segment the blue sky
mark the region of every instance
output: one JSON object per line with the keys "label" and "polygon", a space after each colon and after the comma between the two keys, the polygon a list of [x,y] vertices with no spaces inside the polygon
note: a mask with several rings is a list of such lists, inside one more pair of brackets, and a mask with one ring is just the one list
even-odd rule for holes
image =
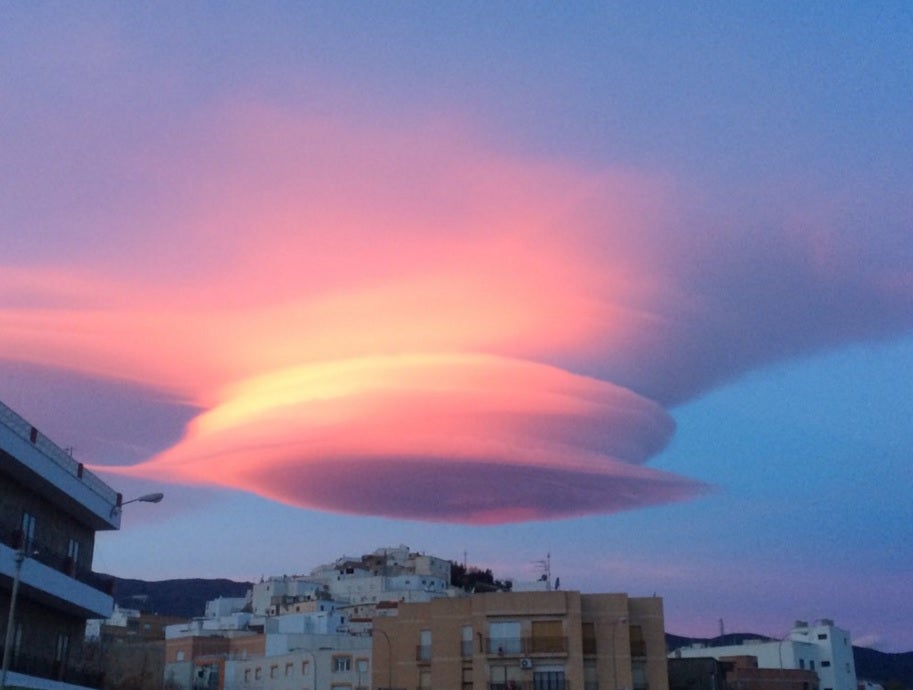
{"label": "blue sky", "polygon": [[[130,506],[121,533],[100,535],[95,568],[127,577],[236,577],[303,572],[322,562],[395,543],[493,568],[498,575],[532,579],[547,552],[564,587],[663,595],[670,632],[709,635],[725,628],[780,635],[797,619],[833,618],[862,642],[895,651],[913,648],[902,614],[912,596],[910,479],[913,352],[913,87],[913,7],[899,2],[856,4],[407,4],[353,6],[226,3],[131,6],[45,4],[2,8],[0,99],[0,397],[88,464],[133,468],[105,478],[128,495],[163,489],[166,503]],[[464,486],[467,466],[485,480],[481,491]],[[317,379],[337,392],[315,395]]]}

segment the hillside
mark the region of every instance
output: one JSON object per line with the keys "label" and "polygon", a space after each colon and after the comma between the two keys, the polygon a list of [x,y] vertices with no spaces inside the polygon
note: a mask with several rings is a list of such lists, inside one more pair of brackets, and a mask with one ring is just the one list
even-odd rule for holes
{"label": "hillside", "polygon": [[145,612],[188,618],[203,616],[206,602],[220,597],[244,597],[253,584],[225,579],[180,579],[155,581],[115,578],[114,598],[120,607],[139,609]]}

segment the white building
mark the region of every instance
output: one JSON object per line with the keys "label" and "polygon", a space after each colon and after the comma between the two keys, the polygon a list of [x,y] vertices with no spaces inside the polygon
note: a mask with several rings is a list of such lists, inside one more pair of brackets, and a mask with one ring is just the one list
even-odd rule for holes
{"label": "white building", "polygon": [[759,640],[747,641],[740,645],[713,647],[697,645],[676,650],[669,656],[676,658],[711,657],[719,660],[724,657],[747,656],[756,656],[759,668],[812,670],[818,674],[821,690],[857,690],[857,680],[849,632],[835,626],[832,620],[822,619],[811,625],[804,621],[797,621],[790,633],[781,640]]}
{"label": "white building", "polygon": [[97,639],[101,637],[101,632],[102,626],[107,626],[127,628],[131,622],[139,619],[141,615],[140,611],[136,609],[123,608],[115,604],[112,614],[106,619],[93,618],[86,621],[85,635],[87,639]]}
{"label": "white building", "polygon": [[380,611],[387,611],[401,602],[425,602],[435,598],[461,594],[450,587],[450,562],[401,547],[382,548],[361,557],[342,557],[333,563],[316,567],[309,575],[272,577],[254,585],[248,600],[217,600],[207,604],[206,617],[167,628],[165,680],[172,686],[194,690],[217,687],[227,690],[331,690],[338,687],[353,690],[371,687],[371,621]]}
{"label": "white building", "polygon": [[383,602],[425,602],[438,597],[459,595],[450,585],[450,561],[432,556],[413,552],[405,544],[397,547],[381,548],[360,557],[342,557],[333,563],[315,567],[309,575],[272,577],[254,585],[252,593],[252,609],[254,613],[269,616],[291,613],[302,613],[315,610],[313,602],[332,600],[336,608],[350,607],[359,609],[352,612],[352,617],[369,618],[375,615],[374,605]]}
{"label": "white building", "polygon": [[91,572],[96,531],[119,529],[121,496],[13,411],[0,402],[0,627],[6,672],[0,683],[21,688],[57,690],[98,685],[100,678],[81,665],[80,654],[86,619],[110,617],[113,607],[110,581]]}

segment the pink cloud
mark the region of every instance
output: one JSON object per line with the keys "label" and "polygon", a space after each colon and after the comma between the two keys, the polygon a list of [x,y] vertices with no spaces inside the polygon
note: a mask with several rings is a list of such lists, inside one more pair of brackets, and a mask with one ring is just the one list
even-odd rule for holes
{"label": "pink cloud", "polygon": [[487,523],[610,511],[688,497],[700,488],[697,483],[639,466],[663,447],[675,427],[661,407],[617,386],[538,364],[481,355],[420,355],[326,362],[275,372],[237,386],[223,403],[193,420],[184,441],[127,473],[230,486],[254,486],[271,498],[298,505],[386,516]]}
{"label": "pink cloud", "polygon": [[486,523],[608,512],[685,498],[701,491],[699,484],[650,469],[643,464],[664,447],[674,428],[662,405],[680,402],[762,363],[850,340],[896,332],[913,326],[909,270],[880,271],[876,260],[848,261],[842,238],[819,234],[805,243],[802,226],[757,230],[701,225],[670,182],[625,171],[587,172],[565,164],[517,159],[494,153],[478,136],[445,120],[413,128],[373,128],[263,107],[229,107],[187,124],[184,139],[127,153],[119,165],[133,171],[132,182],[92,218],[104,240],[44,257],[0,272],[0,358],[146,385],[203,410],[178,443],[124,473],[238,487],[296,505],[410,518]]}

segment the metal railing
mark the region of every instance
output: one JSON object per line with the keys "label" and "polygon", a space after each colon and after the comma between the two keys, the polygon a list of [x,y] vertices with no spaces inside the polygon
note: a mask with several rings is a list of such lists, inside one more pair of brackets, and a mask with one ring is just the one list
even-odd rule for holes
{"label": "metal railing", "polygon": [[566,680],[552,679],[549,681],[514,681],[492,682],[487,685],[487,690],[571,690],[571,684]]}
{"label": "metal railing", "polygon": [[567,638],[563,637],[528,637],[496,638],[492,637],[486,638],[486,650],[489,655],[510,656],[520,656],[540,654],[566,654],[568,649]]}
{"label": "metal railing", "polygon": [[[14,651],[10,661],[9,671],[22,674],[46,679],[55,680],[91,688],[102,688],[104,679],[103,674],[97,670],[93,670],[80,665],[67,665],[53,659],[33,654],[18,654]],[[2,654],[2,645],[0,645],[0,654]]]}
{"label": "metal railing", "polygon": [[32,425],[12,409],[0,401],[0,422],[23,439],[29,442],[56,464],[73,476],[79,479],[97,494],[112,504],[116,504],[118,500],[118,494],[98,477],[90,471],[86,469],[68,453],[42,434]]}
{"label": "metal railing", "polygon": [[20,528],[0,530],[0,542],[16,550],[23,549],[27,556],[31,559],[41,563],[106,594],[113,595],[114,578],[101,575],[92,571],[67,554],[52,548],[42,541],[32,539],[25,543],[24,536]]}

